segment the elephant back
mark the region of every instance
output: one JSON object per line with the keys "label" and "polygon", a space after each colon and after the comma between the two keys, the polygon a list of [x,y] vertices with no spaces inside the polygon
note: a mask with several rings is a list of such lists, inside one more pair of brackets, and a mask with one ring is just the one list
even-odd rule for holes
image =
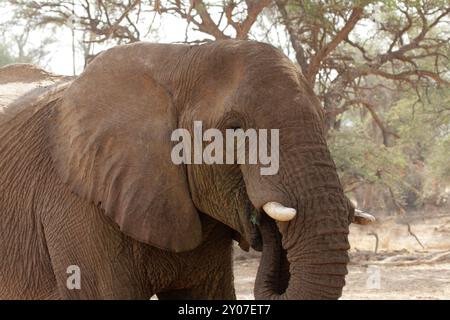
{"label": "elephant back", "polygon": [[55,92],[59,92],[71,82],[71,77],[58,76],[50,73],[30,64],[11,64],[4,67],[0,68],[0,123],[10,118],[26,108],[37,104],[44,105],[46,100],[51,96],[55,96]]}

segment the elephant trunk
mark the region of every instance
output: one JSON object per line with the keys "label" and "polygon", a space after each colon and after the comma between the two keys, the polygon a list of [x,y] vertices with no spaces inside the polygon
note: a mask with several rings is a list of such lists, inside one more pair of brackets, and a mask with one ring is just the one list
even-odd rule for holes
{"label": "elephant trunk", "polygon": [[[295,125],[295,130],[287,128],[280,135],[280,171],[277,175],[260,177],[244,173],[248,195],[255,208],[266,209],[269,202],[269,216],[263,213],[259,224],[263,245],[262,256],[255,284],[255,299],[336,299],[340,297],[344,286],[347,269],[349,244],[348,240],[349,224],[352,217],[350,205],[343,191],[335,166],[319,125],[311,128],[312,115],[303,110],[304,123]],[[280,281],[288,273],[289,279],[287,283]],[[297,128],[309,128],[303,130]]]}
{"label": "elephant trunk", "polygon": [[[303,208],[309,211],[303,217],[297,217],[290,222],[276,222],[264,214],[260,222],[260,229],[263,242],[263,252],[255,284],[255,299],[336,299],[340,297],[344,286],[347,269],[349,244],[347,239],[348,231],[348,222],[337,218],[348,214],[345,200],[340,193],[318,196],[309,200]],[[302,230],[299,235],[298,229]],[[308,227],[303,226],[307,223]]]}

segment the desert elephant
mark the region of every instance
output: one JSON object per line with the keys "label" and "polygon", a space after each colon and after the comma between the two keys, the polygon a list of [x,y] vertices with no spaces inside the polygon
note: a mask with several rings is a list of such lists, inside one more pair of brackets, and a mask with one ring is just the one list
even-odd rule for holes
{"label": "desert elephant", "polygon": [[[10,66],[0,70],[0,85],[4,89],[0,117],[0,299],[148,299],[156,294],[159,299],[235,299],[232,268],[232,240],[236,239],[245,250],[250,246],[263,251],[255,285],[255,297],[259,299],[335,299],[340,297],[347,269],[349,244],[347,237],[354,210],[344,194],[326,143],[322,124],[323,112],[312,89],[289,59],[271,45],[254,42],[229,40],[196,46],[142,43],[118,46],[103,52],[76,79],[56,77],[26,65]],[[171,159],[171,133],[178,128],[192,130],[194,121],[202,121],[204,129],[252,128],[279,129],[279,172],[273,175],[260,175],[261,164],[175,164]]]}

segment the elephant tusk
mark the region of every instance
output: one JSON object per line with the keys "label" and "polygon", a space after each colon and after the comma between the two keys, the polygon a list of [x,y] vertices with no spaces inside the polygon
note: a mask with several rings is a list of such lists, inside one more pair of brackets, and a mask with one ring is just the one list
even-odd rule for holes
{"label": "elephant tusk", "polygon": [[363,225],[371,224],[372,223],[376,221],[376,218],[372,215],[364,211],[357,209],[355,209],[353,218],[352,223]]}
{"label": "elephant tusk", "polygon": [[292,220],[296,215],[296,209],[283,206],[283,205],[277,202],[268,202],[262,206],[263,210],[273,219],[277,221],[281,221],[284,222]]}

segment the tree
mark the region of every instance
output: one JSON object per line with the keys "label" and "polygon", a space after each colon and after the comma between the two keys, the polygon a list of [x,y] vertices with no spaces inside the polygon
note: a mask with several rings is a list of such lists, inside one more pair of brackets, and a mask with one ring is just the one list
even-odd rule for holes
{"label": "tree", "polygon": [[18,17],[27,21],[30,26],[38,27],[50,24],[60,26],[64,26],[88,33],[93,36],[89,41],[96,43],[107,43],[112,41],[114,43],[127,43],[139,41],[142,36],[142,31],[147,29],[146,36],[152,27],[152,19],[148,19],[151,2],[147,3],[141,0],[115,1],[117,0],[75,0],[63,1],[53,0],[39,1],[17,0],[7,0],[10,5],[14,6],[19,14]]}
{"label": "tree", "polygon": [[32,46],[28,45],[28,41],[29,33],[28,31],[23,31],[25,32],[15,35],[9,39],[5,39],[3,36],[2,43],[3,43],[0,47],[0,67],[8,64],[15,63],[26,63],[45,64],[45,58],[48,53],[46,49],[47,45],[53,41],[50,37],[36,46]]}
{"label": "tree", "polygon": [[10,14],[9,20],[1,21],[0,28],[1,51],[0,55],[3,56],[4,63],[30,63],[39,64],[43,67],[45,67],[49,51],[48,47],[56,41],[54,34],[54,29],[46,27],[45,29],[39,30],[43,32],[39,37],[39,41],[32,41],[32,35],[35,31],[35,26],[20,18],[23,13],[21,9],[16,8],[10,4],[3,1],[0,5],[1,12],[6,12]]}
{"label": "tree", "polygon": [[[219,4],[212,1],[175,1],[155,1],[155,10],[162,14],[167,13],[176,15],[183,19],[196,30],[209,35],[216,39],[236,38],[241,39],[249,39],[249,32],[265,8],[275,10],[277,15],[275,23],[282,26],[288,35],[289,45],[295,52],[295,59],[307,79],[316,89],[326,111],[328,128],[340,126],[339,116],[353,106],[364,108],[369,112],[382,133],[385,145],[391,137],[398,138],[397,134],[384,123],[377,113],[377,107],[371,100],[370,92],[376,87],[384,86],[406,91],[414,89],[420,99],[423,86],[450,85],[449,75],[450,67],[448,55],[450,36],[450,28],[444,24],[449,20],[450,6],[447,1],[438,0],[428,1],[407,0],[399,1],[350,1],[328,0],[315,1],[305,0],[247,1],[225,1]],[[357,27],[370,34],[357,34]],[[270,33],[271,24],[266,29]]]}
{"label": "tree", "polygon": [[[425,128],[407,116],[414,115],[419,119],[435,125],[437,120],[444,119],[439,128],[450,126],[446,108],[434,113],[440,101],[435,96],[450,86],[450,4],[445,0],[231,0],[218,1],[198,0],[129,0],[125,1],[85,0],[58,1],[54,0],[7,0],[16,10],[16,18],[26,22],[30,29],[51,25],[65,26],[81,34],[80,44],[87,59],[94,52],[93,46],[98,43],[106,46],[118,43],[127,43],[145,39],[155,31],[155,21],[173,15],[185,23],[184,43],[229,39],[251,39],[275,43],[296,63],[321,100],[325,112],[328,137],[345,187],[349,192],[363,189],[375,191],[382,196],[372,203],[389,203],[399,210],[405,205],[423,202],[428,185],[441,186],[425,177],[429,174],[442,182],[446,174],[446,148],[449,144],[448,131],[440,130],[440,137],[432,125]],[[367,192],[363,202],[370,203],[371,193]],[[427,114],[415,112],[419,105]],[[435,144],[420,144],[424,139]]]}
{"label": "tree", "polygon": [[[161,14],[173,14],[187,21],[187,27],[193,26],[194,30],[202,32],[211,36],[217,40],[221,40],[234,38],[235,39],[244,40],[249,38],[249,33],[259,16],[265,8],[271,5],[271,0],[222,1],[224,2],[198,0],[184,1],[177,0],[173,1],[169,0],[167,1],[155,1],[154,6],[155,11]],[[216,19],[211,16],[213,11]],[[188,42],[187,36],[185,41]]]}
{"label": "tree", "polygon": [[[158,12],[175,14],[184,19],[197,30],[217,39],[237,38],[242,39],[252,38],[250,27],[255,26],[263,31],[254,39],[273,42],[273,33],[286,33],[287,45],[279,40],[280,47],[292,56],[321,99],[326,115],[326,125],[329,137],[345,188],[350,191],[366,186],[376,188],[384,199],[389,199],[391,206],[400,210],[402,205],[420,202],[424,181],[417,173],[418,165],[407,151],[399,146],[409,139],[401,139],[398,123],[386,121],[389,109],[402,99],[409,101],[406,108],[411,113],[414,105],[426,99],[427,92],[441,86],[448,87],[450,83],[450,29],[449,25],[450,4],[446,1],[427,1],[405,0],[399,1],[277,0],[268,2],[260,1],[227,1],[218,5],[211,1],[158,1]],[[239,27],[250,16],[251,26],[241,33]],[[368,198],[376,198],[368,191],[363,202],[369,203]],[[341,128],[343,122],[352,123],[349,127]]]}
{"label": "tree", "polygon": [[[74,58],[76,50],[81,48],[86,62],[95,55],[94,44],[101,44],[108,45],[135,42],[141,40],[141,31],[147,29],[146,35],[152,31],[152,22],[141,17],[148,18],[148,11],[149,5],[144,5],[142,0],[117,1],[93,0],[73,0],[65,1],[53,0],[39,1],[17,0],[7,0],[8,4],[15,9],[14,21],[23,21],[28,29],[41,29],[51,26],[69,29],[72,33],[72,49]],[[82,34],[77,39],[75,33]],[[75,60],[73,64],[75,74]]]}
{"label": "tree", "polygon": [[6,47],[3,45],[1,45],[0,48],[0,67],[1,67],[14,62],[14,60],[13,58]]}

